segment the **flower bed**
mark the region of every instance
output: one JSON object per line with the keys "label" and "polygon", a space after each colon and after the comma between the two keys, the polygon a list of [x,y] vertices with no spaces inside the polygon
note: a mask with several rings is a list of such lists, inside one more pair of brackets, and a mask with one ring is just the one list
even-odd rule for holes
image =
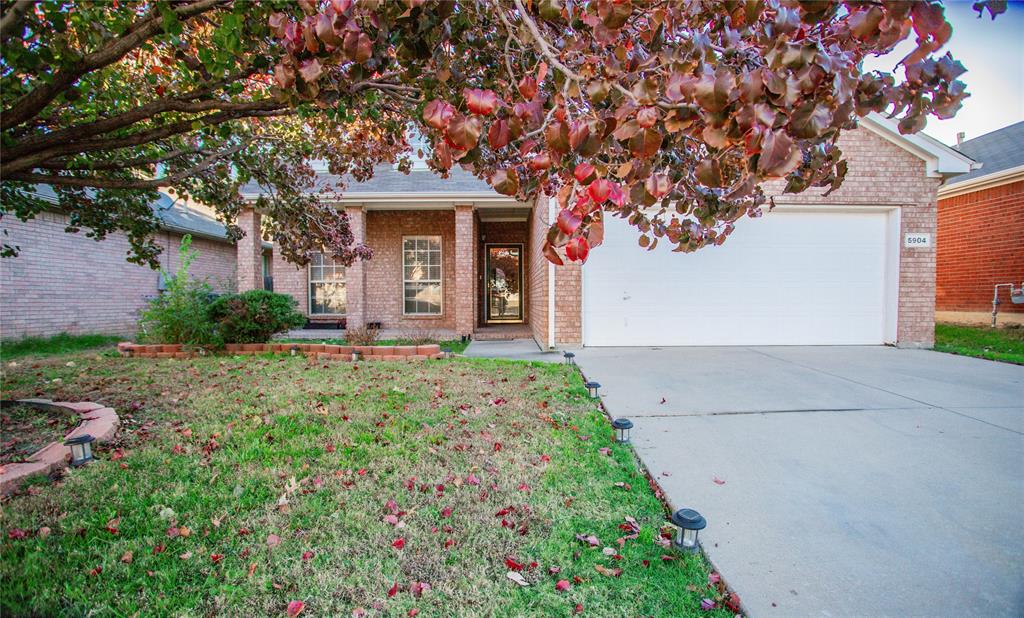
{"label": "flower bed", "polygon": [[[65,436],[64,440],[88,434],[94,437],[99,445],[112,440],[119,424],[119,418],[113,409],[91,402],[54,402],[43,399],[24,399],[16,402],[38,408],[58,407],[67,409],[80,415],[82,422]],[[70,455],[70,448],[64,445],[62,441],[53,441],[29,456],[24,462],[12,463],[0,466],[0,494],[6,495],[17,489],[26,477],[37,474],[49,474],[56,470],[67,466]]]}
{"label": "flower bed", "polygon": [[[445,357],[438,344],[399,346],[354,346],[323,344],[280,343],[267,343],[263,344],[227,344],[222,352],[231,355],[252,355],[269,353],[302,355],[320,360],[337,360],[352,361],[354,352],[361,354],[363,360],[372,361],[396,361],[438,359]],[[174,358],[185,359],[206,355],[205,351],[180,345],[150,344],[135,344],[128,342],[118,343],[118,350],[121,355],[127,357],[156,358]]]}

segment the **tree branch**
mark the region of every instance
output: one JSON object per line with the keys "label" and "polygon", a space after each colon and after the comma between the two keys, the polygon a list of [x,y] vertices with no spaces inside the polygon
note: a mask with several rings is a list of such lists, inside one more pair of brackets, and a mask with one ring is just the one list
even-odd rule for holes
{"label": "tree branch", "polygon": [[187,148],[177,149],[160,156],[152,157],[144,157],[115,161],[104,161],[80,165],[72,165],[66,160],[48,161],[38,164],[37,168],[60,170],[81,170],[85,171],[118,170],[142,167],[165,162],[189,154],[204,153],[199,147]]}
{"label": "tree branch", "polygon": [[[75,65],[55,73],[49,82],[38,85],[31,91],[21,97],[0,115],[0,129],[6,130],[23,123],[39,114],[50,102],[85,74],[108,65],[119,60],[132,50],[140,46],[163,29],[163,22],[159,13],[152,13],[130,26],[125,34],[101,49],[86,55]],[[185,20],[210,10],[226,0],[196,0],[195,2],[173,9],[180,20]]]}
{"label": "tree branch", "polygon": [[0,19],[0,41],[6,42],[7,39],[17,34],[17,29],[21,24],[25,14],[31,9],[34,4],[34,0],[15,0],[11,6],[5,11]]}

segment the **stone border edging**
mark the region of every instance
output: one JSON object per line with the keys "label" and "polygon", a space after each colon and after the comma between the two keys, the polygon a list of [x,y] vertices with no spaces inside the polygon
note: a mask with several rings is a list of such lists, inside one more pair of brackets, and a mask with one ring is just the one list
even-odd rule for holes
{"label": "stone border edging", "polygon": [[[251,355],[268,353],[287,354],[295,347],[298,354],[319,360],[344,360],[351,361],[353,352],[360,352],[365,360],[416,360],[439,359],[444,357],[439,344],[433,344],[414,346],[353,346],[322,344],[273,343],[262,344],[227,344],[222,352],[231,355]],[[178,344],[136,344],[129,342],[120,342],[117,347],[119,353],[125,357],[154,358],[172,358],[185,359],[205,356],[204,352]]]}
{"label": "stone border edging", "polygon": [[[99,444],[110,442],[113,438],[119,425],[119,418],[114,409],[92,402],[55,402],[44,399],[21,399],[13,402],[39,408],[52,407],[59,407],[68,409],[78,413],[82,421],[79,425],[66,434],[64,440],[87,434],[92,435]],[[0,495],[6,495],[17,489],[25,477],[40,473],[49,475],[53,471],[67,467],[70,456],[70,447],[65,446],[62,441],[54,441],[27,457],[27,461],[0,465]]]}

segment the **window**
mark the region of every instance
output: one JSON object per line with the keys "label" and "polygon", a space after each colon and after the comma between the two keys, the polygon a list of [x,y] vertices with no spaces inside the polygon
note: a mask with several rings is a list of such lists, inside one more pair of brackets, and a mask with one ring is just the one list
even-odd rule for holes
{"label": "window", "polygon": [[442,305],[441,238],[437,236],[430,237],[403,237],[404,315],[441,315]]}
{"label": "window", "polygon": [[345,268],[333,258],[320,253],[314,253],[309,266],[309,311],[311,315],[344,315],[346,311],[346,301]]}

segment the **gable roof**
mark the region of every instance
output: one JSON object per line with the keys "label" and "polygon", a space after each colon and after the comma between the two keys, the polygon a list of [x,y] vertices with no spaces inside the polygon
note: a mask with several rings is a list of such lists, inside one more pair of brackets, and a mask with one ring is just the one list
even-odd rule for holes
{"label": "gable roof", "polygon": [[897,145],[925,161],[927,176],[946,179],[968,173],[982,166],[969,156],[950,147],[923,133],[902,135],[899,131],[897,122],[881,114],[873,112],[867,116],[860,119],[859,125]]}
{"label": "gable roof", "polygon": [[1024,165],[1024,120],[1003,128],[963,142],[955,147],[956,150],[983,164],[983,168],[957,177],[951,180],[948,184],[952,185]]}
{"label": "gable roof", "polygon": [[[181,202],[161,192],[157,200],[153,201],[150,205],[153,212],[159,220],[161,228],[170,231],[198,236],[214,240],[228,242],[225,226],[215,219],[201,212],[188,208]],[[35,196],[55,205],[59,204],[58,197],[50,185],[36,185],[31,192]]]}

